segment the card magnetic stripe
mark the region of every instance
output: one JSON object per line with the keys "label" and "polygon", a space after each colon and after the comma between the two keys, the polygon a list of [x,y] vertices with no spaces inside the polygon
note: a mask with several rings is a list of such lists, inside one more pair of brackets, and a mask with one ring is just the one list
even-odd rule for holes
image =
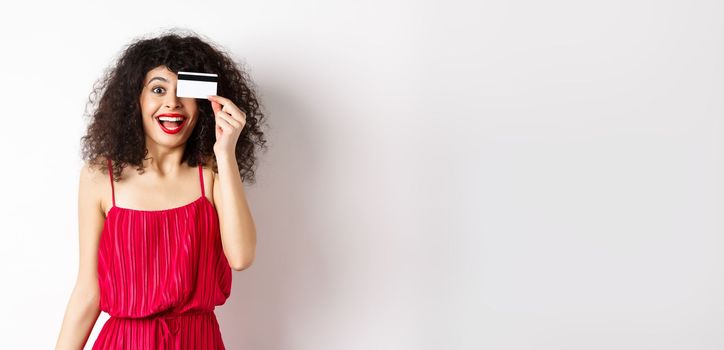
{"label": "card magnetic stripe", "polygon": [[211,76],[192,75],[184,74],[178,74],[178,80],[199,81],[213,82],[217,82],[218,78],[219,77]]}

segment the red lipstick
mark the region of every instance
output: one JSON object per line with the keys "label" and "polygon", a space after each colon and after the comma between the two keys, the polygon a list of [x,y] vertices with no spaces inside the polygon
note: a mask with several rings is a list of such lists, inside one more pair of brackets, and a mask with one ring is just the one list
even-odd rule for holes
{"label": "red lipstick", "polygon": [[[157,122],[157,123],[164,132],[168,134],[175,134],[181,131],[184,126],[185,126],[187,118],[184,115],[176,113],[165,113],[159,115],[154,118]],[[179,124],[174,128],[167,128],[161,120],[160,117],[166,117],[173,118],[178,121],[175,123]]]}

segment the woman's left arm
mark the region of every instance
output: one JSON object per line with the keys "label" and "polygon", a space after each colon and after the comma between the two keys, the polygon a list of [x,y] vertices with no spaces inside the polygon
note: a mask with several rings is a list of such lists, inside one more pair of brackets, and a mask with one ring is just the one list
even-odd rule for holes
{"label": "woman's left arm", "polygon": [[215,130],[216,140],[214,147],[218,170],[213,187],[213,195],[219,217],[222,242],[224,252],[231,267],[238,272],[250,266],[255,258],[256,232],[255,226],[245,194],[235,153],[236,144],[246,122],[246,115],[230,100],[223,97],[212,95],[209,99],[215,114],[216,126]]}
{"label": "woman's left arm", "polygon": [[246,197],[238,166],[235,158],[230,157],[222,158],[217,157],[218,173],[215,177],[213,192],[219,215],[222,243],[224,252],[231,267],[237,271],[243,270],[251,265],[255,257],[256,235],[255,226]]}

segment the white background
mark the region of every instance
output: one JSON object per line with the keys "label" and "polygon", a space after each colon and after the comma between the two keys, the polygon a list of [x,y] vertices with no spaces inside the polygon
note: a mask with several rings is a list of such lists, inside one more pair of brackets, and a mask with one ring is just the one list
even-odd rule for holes
{"label": "white background", "polygon": [[[724,349],[723,126],[724,5],[717,1],[386,1],[113,2],[17,2],[0,10],[2,120],[0,190],[0,349],[49,349],[54,346],[78,267],[77,189],[84,107],[94,81],[132,38],[178,25],[208,35],[247,64],[269,116],[269,152],[260,155],[258,182],[246,188],[258,230],[257,259],[250,269],[235,273],[231,298],[216,311],[227,348],[256,350],[475,349]],[[100,315],[86,348],[90,347],[107,316]]]}

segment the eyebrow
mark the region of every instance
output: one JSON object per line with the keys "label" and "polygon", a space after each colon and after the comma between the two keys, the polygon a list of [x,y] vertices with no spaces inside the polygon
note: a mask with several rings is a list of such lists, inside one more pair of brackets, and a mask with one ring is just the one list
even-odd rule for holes
{"label": "eyebrow", "polygon": [[150,84],[152,81],[157,80],[161,80],[168,83],[169,81],[166,79],[162,77],[158,76],[156,76],[149,80],[149,81],[146,85]]}

